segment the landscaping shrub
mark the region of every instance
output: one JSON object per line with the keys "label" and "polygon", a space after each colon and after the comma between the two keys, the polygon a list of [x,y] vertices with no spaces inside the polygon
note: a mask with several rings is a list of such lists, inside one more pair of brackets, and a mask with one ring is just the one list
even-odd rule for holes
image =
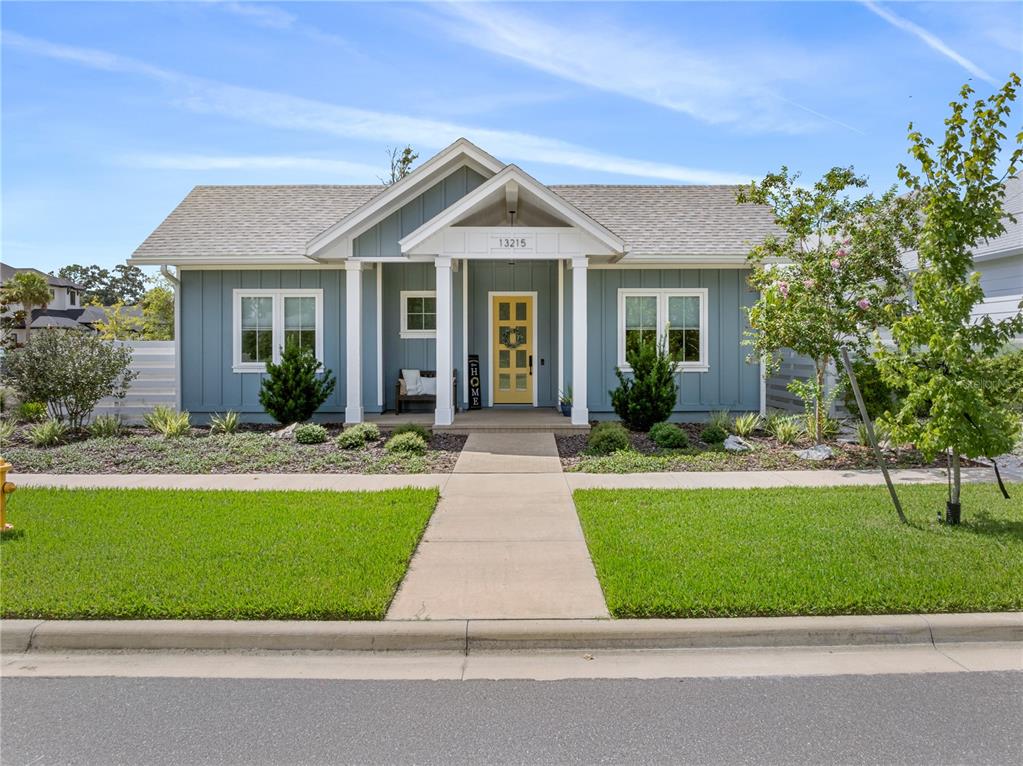
{"label": "landscaping shrub", "polygon": [[818,422],[812,411],[804,415],[804,429],[807,436],[811,439],[815,438],[816,429],[819,424],[822,441],[835,438],[840,433],[841,427],[841,422],[835,418],[825,417]]}
{"label": "landscaping shrub", "polygon": [[424,455],[427,450],[427,441],[418,433],[410,431],[394,434],[386,443],[385,448],[388,453],[399,453],[411,455]]}
{"label": "landscaping shrub", "polygon": [[62,421],[51,419],[36,424],[30,427],[28,431],[28,437],[32,444],[37,447],[48,447],[55,446],[63,441],[66,437],[69,429]]}
{"label": "landscaping shrub", "polygon": [[715,423],[710,423],[702,429],[700,436],[701,441],[710,444],[720,444],[728,437],[728,433],[726,429]]}
{"label": "landscaping shrub", "polygon": [[41,421],[47,419],[47,411],[45,403],[40,402],[28,401],[20,404],[17,409],[17,417],[20,421],[29,423]]}
{"label": "landscaping shrub", "polygon": [[150,428],[166,438],[173,438],[187,435],[190,429],[190,416],[187,411],[177,412],[172,408],[165,405],[157,405],[148,413],[144,417],[145,424]]}
{"label": "landscaping shrub", "polygon": [[798,416],[788,416],[776,415],[769,418],[766,425],[766,429],[770,435],[780,443],[788,445],[796,443],[800,437],[805,432],[799,420]]}
{"label": "landscaping shrub", "polygon": [[993,404],[1007,406],[1018,411],[1023,411],[1023,349],[1006,351],[990,360],[985,360],[981,365],[982,376],[987,384],[989,397]]}
{"label": "landscaping shrub", "polygon": [[132,357],[131,349],[104,340],[94,333],[57,329],[37,330],[25,346],[8,352],[5,357],[6,374],[10,382],[19,390],[26,400],[46,403],[50,415],[64,422],[72,429],[80,429],[99,401],[105,397],[123,398],[137,373],[129,369]]}
{"label": "landscaping shrub", "polygon": [[732,420],[729,412],[725,410],[721,410],[719,411],[711,412],[708,417],[707,424],[710,425],[716,426],[723,430],[727,435],[730,431]]}
{"label": "landscaping shrub", "polygon": [[422,438],[427,443],[432,435],[430,429],[422,425],[414,423],[405,423],[394,428],[391,435],[394,436],[405,433],[412,433],[416,434]]}
{"label": "landscaping shrub", "polygon": [[294,434],[295,441],[301,444],[317,444],[325,442],[328,437],[327,429],[319,424],[307,423],[295,427]]}
{"label": "landscaping shrub", "polygon": [[650,430],[648,435],[655,444],[660,447],[670,449],[678,449],[688,447],[688,436],[685,431],[673,424],[666,422],[662,422],[654,425]]}
{"label": "landscaping shrub", "polygon": [[17,393],[12,387],[0,385],[0,414],[6,414],[12,411],[16,412],[19,399]]}
{"label": "landscaping shrub", "polygon": [[100,415],[93,419],[87,428],[91,437],[98,438],[109,438],[118,436],[121,430],[122,425],[120,420],[117,416],[111,415]]}
{"label": "landscaping shrub", "polygon": [[674,358],[667,353],[664,340],[658,343],[643,343],[636,349],[627,353],[627,360],[632,369],[631,374],[616,368],[619,387],[610,393],[613,409],[626,425],[633,430],[646,432],[656,423],[666,420],[670,415],[677,399],[678,389],[675,379]]}
{"label": "landscaping shrub", "polygon": [[619,422],[599,422],[591,430],[587,440],[588,453],[599,455],[608,455],[616,451],[628,449],[631,445],[628,432]]}
{"label": "landscaping shrub", "polygon": [[[878,444],[882,444],[890,439],[890,431],[885,425],[876,422],[873,424],[874,434]],[[869,447],[870,445],[865,423],[859,422],[856,427],[857,441],[862,446]]]}
{"label": "landscaping shrub", "polygon": [[218,413],[212,415],[210,421],[210,434],[233,434],[237,432],[240,425],[240,419],[238,413],[234,411],[228,411],[222,415]]}
{"label": "landscaping shrub", "polygon": [[[852,362],[852,366],[867,412],[871,419],[875,420],[886,411],[895,411],[898,407],[904,392],[894,389],[882,380],[877,366],[871,361],[859,359]],[[852,413],[860,412],[850,385],[844,389],[843,398],[846,409]]]}
{"label": "landscaping shrub", "polygon": [[763,422],[761,416],[757,413],[751,412],[736,416],[732,424],[732,432],[741,437],[748,437],[761,428]]}
{"label": "landscaping shrub", "polygon": [[346,428],[334,441],[340,447],[346,449],[358,449],[364,446],[367,442],[376,440],[380,438],[380,431],[377,425],[372,423],[359,423]]}
{"label": "landscaping shrub", "polygon": [[11,420],[0,420],[0,444],[1,444],[7,441],[15,434],[17,426],[15,422]]}
{"label": "landscaping shrub", "polygon": [[284,425],[308,420],[313,414],[330,396],[336,386],[336,379],[329,369],[319,373],[320,364],[312,352],[293,343],[285,346],[279,365],[269,362],[265,365],[267,374],[263,381],[259,396],[260,403],[273,418]]}

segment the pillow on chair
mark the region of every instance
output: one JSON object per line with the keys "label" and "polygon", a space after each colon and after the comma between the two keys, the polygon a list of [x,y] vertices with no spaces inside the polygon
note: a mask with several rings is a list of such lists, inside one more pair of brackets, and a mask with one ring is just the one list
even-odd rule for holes
{"label": "pillow on chair", "polygon": [[420,394],[425,395],[436,396],[437,390],[437,381],[435,377],[420,377],[421,387]]}
{"label": "pillow on chair", "polygon": [[422,380],[419,369],[402,369],[401,374],[406,386],[408,395],[413,396],[422,394]]}

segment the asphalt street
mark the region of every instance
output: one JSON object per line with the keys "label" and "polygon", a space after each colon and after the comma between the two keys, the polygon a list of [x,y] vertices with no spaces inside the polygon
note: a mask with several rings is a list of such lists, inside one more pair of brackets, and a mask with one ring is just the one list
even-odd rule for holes
{"label": "asphalt street", "polygon": [[562,763],[815,763],[993,763],[1018,763],[1023,747],[1023,673],[996,672],[905,675],[637,680],[505,681],[369,681],[131,678],[7,678],[2,680],[2,739],[0,761],[4,764],[111,764]]}

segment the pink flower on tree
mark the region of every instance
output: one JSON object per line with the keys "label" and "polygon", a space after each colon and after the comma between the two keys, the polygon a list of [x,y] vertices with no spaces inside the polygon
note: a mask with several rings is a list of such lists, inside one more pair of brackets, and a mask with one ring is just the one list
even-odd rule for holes
{"label": "pink flower on tree", "polygon": [[804,288],[811,289],[815,287],[816,283],[814,279],[804,279],[803,282]]}
{"label": "pink flower on tree", "polygon": [[843,249],[839,249],[836,254],[838,258],[844,258],[847,254],[847,252]]}
{"label": "pink flower on tree", "polygon": [[872,304],[870,300],[866,298],[862,298],[858,300],[856,305],[862,310],[865,311],[870,308]]}
{"label": "pink flower on tree", "polygon": [[789,284],[785,281],[778,281],[778,288],[780,293],[783,298],[787,298],[789,291]]}
{"label": "pink flower on tree", "polygon": [[841,262],[837,258],[830,261],[831,268],[836,271],[840,270]]}

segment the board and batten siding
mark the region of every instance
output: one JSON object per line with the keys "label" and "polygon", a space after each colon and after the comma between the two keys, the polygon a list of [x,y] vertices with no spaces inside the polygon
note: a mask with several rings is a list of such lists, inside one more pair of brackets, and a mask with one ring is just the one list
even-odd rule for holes
{"label": "board and batten siding", "polygon": [[[615,372],[618,350],[618,289],[623,288],[706,288],[708,292],[708,344],[709,372],[679,372],[679,393],[675,408],[680,417],[719,410],[742,411],[758,411],[760,406],[759,364],[752,364],[745,360],[750,350],[742,344],[744,331],[748,325],[746,309],[755,303],[756,295],[748,286],[748,269],[589,269],[587,277],[587,341],[588,405],[591,415],[598,417],[613,412],[610,393],[619,384]],[[571,344],[570,322],[566,321],[566,346]],[[566,368],[566,383],[571,385],[570,360]],[[570,302],[566,302],[566,314],[570,314]]]}
{"label": "board and batten siding", "polygon": [[[250,421],[270,421],[257,400],[264,375],[256,373],[235,373],[232,368],[233,342],[233,292],[237,289],[323,289],[323,363],[337,377],[337,383],[333,393],[317,412],[320,419],[331,420],[343,416],[345,405],[345,271],[341,269],[311,269],[307,270],[182,270],[181,275],[181,312],[180,316],[182,369],[181,392],[182,408],[200,416],[231,410],[241,413]],[[367,409],[378,410],[375,355],[376,343],[376,300],[375,271],[368,268],[362,271],[363,307],[364,399]]]}
{"label": "board and batten siding", "polygon": [[353,242],[353,255],[357,258],[401,257],[399,240],[414,231],[484,182],[484,177],[466,166],[453,172],[418,196],[355,238]]}

